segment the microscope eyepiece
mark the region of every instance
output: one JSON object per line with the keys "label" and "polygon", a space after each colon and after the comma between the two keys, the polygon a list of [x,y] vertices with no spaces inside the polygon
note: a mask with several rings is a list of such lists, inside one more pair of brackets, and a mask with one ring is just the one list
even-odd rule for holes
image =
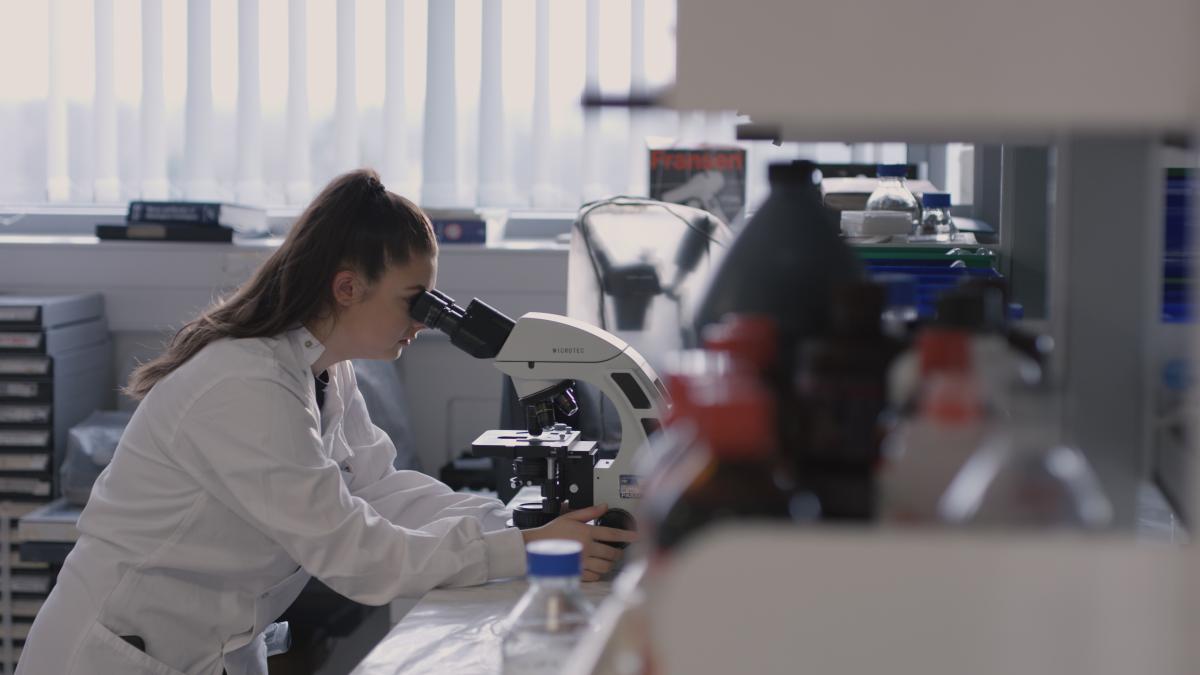
{"label": "microscope eyepiece", "polygon": [[410,316],[426,326],[446,332],[447,323],[456,325],[464,316],[464,310],[455,304],[452,298],[436,290],[427,290],[418,295],[411,305]]}
{"label": "microscope eyepiece", "polygon": [[478,299],[473,299],[465,310],[450,297],[439,291],[431,289],[423,292],[412,302],[409,315],[415,320],[448,335],[455,346],[477,358],[494,358],[506,341],[515,324],[512,319]]}

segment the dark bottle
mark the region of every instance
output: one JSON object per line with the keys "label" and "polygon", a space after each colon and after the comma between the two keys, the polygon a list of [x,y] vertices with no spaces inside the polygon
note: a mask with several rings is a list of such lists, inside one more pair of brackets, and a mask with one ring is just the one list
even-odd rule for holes
{"label": "dark bottle", "polygon": [[681,433],[691,432],[686,453],[653,493],[646,496],[645,503],[656,558],[673,551],[699,531],[715,523],[736,520],[791,520],[794,500],[787,471],[776,452],[775,409],[773,399],[752,377],[730,373],[723,376],[676,378],[675,405],[680,408],[673,426]]}
{"label": "dark bottle", "polygon": [[834,294],[832,326],[828,337],[806,341],[801,347],[795,383],[793,428],[788,444],[794,458],[797,484],[817,495],[823,518],[834,520],[870,520],[875,512],[875,475],[885,430],[883,414],[887,404],[887,375],[889,365],[902,348],[900,342],[883,334],[881,316],[885,303],[884,288],[866,282],[840,287]]}
{"label": "dark bottle", "polygon": [[[778,324],[782,344],[792,345],[801,340],[824,334],[828,326],[830,293],[835,286],[861,278],[861,268],[854,253],[841,238],[838,220],[822,202],[815,165],[810,162],[800,161],[769,167],[770,195],[737,236],[712,277],[694,316],[698,335],[703,335],[704,327],[718,322],[728,314],[758,314],[771,317]],[[779,354],[787,361],[792,357],[792,349],[788,348]],[[783,372],[791,372],[792,363],[780,362]]]}

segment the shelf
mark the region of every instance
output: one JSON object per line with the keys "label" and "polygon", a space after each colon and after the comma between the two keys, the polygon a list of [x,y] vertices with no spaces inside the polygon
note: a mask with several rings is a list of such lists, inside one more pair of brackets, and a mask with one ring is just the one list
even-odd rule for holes
{"label": "shelf", "polygon": [[1194,129],[1200,86],[1193,69],[1200,60],[1200,43],[1193,34],[1200,23],[1200,4],[1190,0],[1010,0],[1002,3],[985,0],[854,0],[820,3],[766,0],[747,5],[726,0],[691,0],[679,3],[677,77],[668,102],[677,108],[707,110],[736,109],[758,123],[779,125],[786,141],[1045,141],[1065,131],[1080,133],[1189,133]]}

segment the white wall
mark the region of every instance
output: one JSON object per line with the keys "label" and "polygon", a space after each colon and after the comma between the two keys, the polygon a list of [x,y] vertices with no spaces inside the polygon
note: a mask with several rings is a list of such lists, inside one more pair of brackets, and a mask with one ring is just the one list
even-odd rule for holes
{"label": "white wall", "polygon": [[[38,237],[0,236],[0,293],[52,293],[97,290],[105,295],[108,320],[114,339],[114,392],[109,407],[132,408],[132,402],[114,394],[137,363],[157,354],[176,328],[218,296],[238,286],[275,247],[278,241],[233,245],[133,242],[98,242],[92,237]],[[451,346],[447,338],[431,332],[420,337],[396,364],[408,397],[415,450],[424,468],[432,473],[485,430],[498,423],[501,377],[489,362],[474,360]],[[464,303],[475,295],[515,318],[528,311],[566,312],[567,247],[542,245],[517,248],[487,248],[480,246],[443,246],[440,258],[439,289]]]}

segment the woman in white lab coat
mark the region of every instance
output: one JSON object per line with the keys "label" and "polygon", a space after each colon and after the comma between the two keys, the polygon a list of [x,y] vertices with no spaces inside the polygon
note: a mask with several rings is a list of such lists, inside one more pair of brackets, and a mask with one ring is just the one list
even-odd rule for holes
{"label": "woman in white lab coat", "polygon": [[371,423],[348,358],[395,359],[423,326],[409,318],[409,302],[436,282],[437,248],[429,221],[411,202],[385,190],[374,172],[363,170],[335,178],[299,218],[283,244],[241,289],[182,328],[163,355],[135,370],[126,392],[142,400],[79,521],[80,537],[31,630],[17,675],[266,675],[265,629],[291,604],[312,575],[356,602],[378,605],[444,585],[468,585],[524,573],[524,544],[539,537],[573,538],[585,544],[585,578],[595,578],[609,569],[620,553],[600,541],[631,541],[631,533],[586,525],[603,507],[572,512],[535,531],[506,529],[500,502],[456,493],[427,475],[393,469],[395,449],[389,438]]}

